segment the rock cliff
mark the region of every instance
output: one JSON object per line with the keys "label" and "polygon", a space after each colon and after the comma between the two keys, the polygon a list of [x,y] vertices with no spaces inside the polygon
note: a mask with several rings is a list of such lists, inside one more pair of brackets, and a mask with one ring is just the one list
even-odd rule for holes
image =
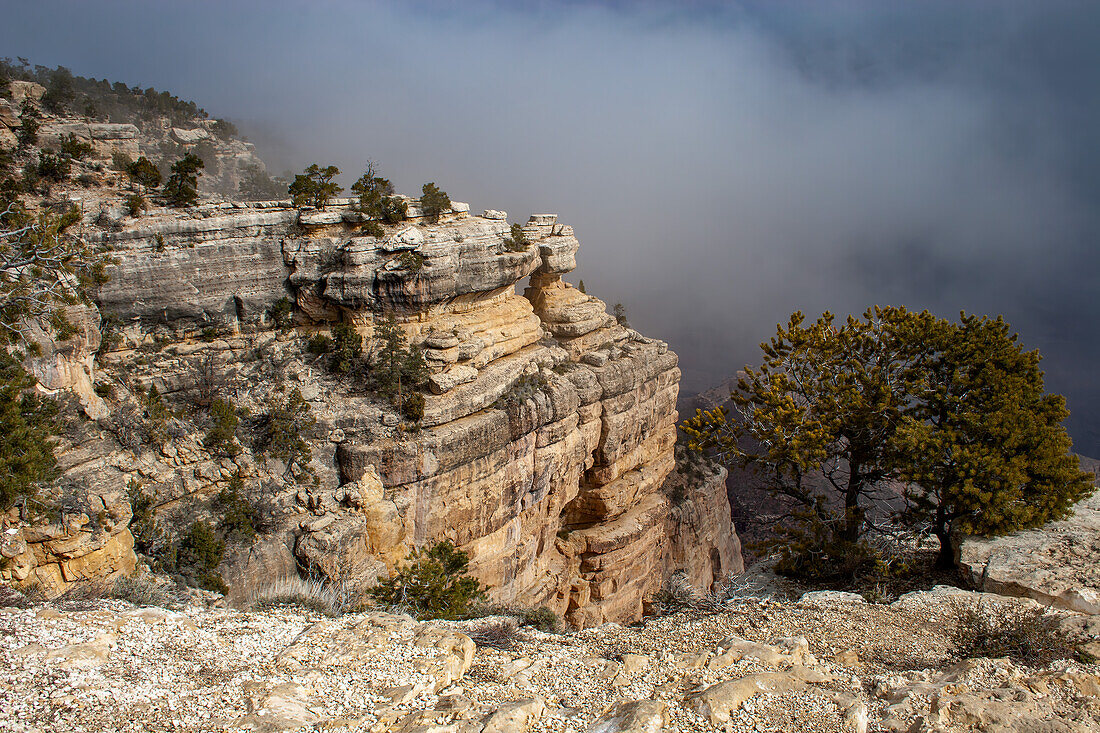
{"label": "rock cliff", "polygon": [[[172,404],[185,404],[202,379],[202,363],[218,373],[224,395],[252,411],[297,386],[318,423],[311,445],[317,482],[294,482],[280,465],[249,454],[216,456],[203,445],[201,420],[173,419],[169,437],[160,445],[118,445],[96,457],[101,468],[90,489],[115,494],[137,484],[155,494],[160,522],[180,526],[211,511],[211,499],[238,473],[254,500],[269,504],[272,523],[246,551],[231,553],[222,570],[235,592],[296,569],[362,585],[388,572],[413,548],[448,538],[471,555],[471,570],[501,604],[548,606],[579,627],[640,618],[644,602],[675,571],[704,586],[743,567],[721,475],[679,480],[674,492],[666,484],[675,469],[677,358],[666,344],[619,325],[601,302],[561,280],[576,264],[577,238],[552,215],[533,215],[523,228],[526,245],[508,246],[509,224],[501,211],[473,217],[458,203],[436,223],[427,222],[411,199],[408,220],[380,237],[364,235],[350,202],[338,199],[323,211],[297,211],[284,202],[208,204],[179,213],[162,210],[96,234],[113,249],[109,280],[95,297],[109,331],[93,375],[89,344],[70,355],[109,397],[93,407],[114,415],[152,386]],[[410,423],[387,404],[374,402],[354,380],[334,377],[305,347],[305,338],[349,322],[369,343],[380,319],[395,317],[409,343],[423,348],[431,373],[421,421]],[[18,562],[23,579],[32,569],[41,582],[59,589],[69,577],[49,570],[52,559],[23,554]],[[292,329],[274,330],[270,307],[284,297],[294,302]]]}

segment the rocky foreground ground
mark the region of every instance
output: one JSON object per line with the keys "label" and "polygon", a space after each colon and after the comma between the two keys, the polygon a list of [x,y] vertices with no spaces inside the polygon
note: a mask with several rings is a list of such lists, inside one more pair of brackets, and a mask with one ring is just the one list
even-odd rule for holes
{"label": "rocky foreground ground", "polygon": [[[262,612],[194,607],[180,612],[107,600],[86,603],[78,610],[54,606],[0,609],[0,729],[12,731],[205,731],[209,730],[490,731],[1029,731],[1067,732],[1100,730],[1100,666],[1067,659],[1033,669],[1004,659],[957,659],[949,632],[956,604],[980,602],[992,614],[1016,601],[940,588],[906,595],[890,605],[870,604],[847,594],[815,593],[793,602],[753,598],[734,599],[720,612],[683,611],[630,627],[608,624],[574,633],[552,634],[525,627],[504,638],[505,650],[477,645],[471,638],[502,619],[419,623],[405,616],[373,612],[327,618],[290,605]],[[1066,616],[1079,626],[1089,626],[1090,617]]]}

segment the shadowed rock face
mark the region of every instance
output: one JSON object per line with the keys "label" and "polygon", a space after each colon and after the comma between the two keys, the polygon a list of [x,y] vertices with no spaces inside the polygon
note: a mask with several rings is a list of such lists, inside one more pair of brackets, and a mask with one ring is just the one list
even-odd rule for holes
{"label": "shadowed rock face", "polygon": [[[637,619],[644,601],[672,571],[682,570],[705,586],[723,573],[742,569],[722,480],[698,481],[677,494],[688,503],[673,507],[662,488],[674,466],[679,376],[676,357],[665,344],[617,324],[602,302],[560,280],[576,266],[577,238],[552,215],[534,215],[524,228],[527,245],[515,252],[506,245],[509,223],[496,212],[473,218],[462,204],[435,225],[415,216],[380,239],[360,234],[345,200],[324,211],[306,213],[268,204],[196,208],[185,218],[158,220],[109,236],[117,263],[98,298],[100,309],[134,328],[184,337],[210,325],[244,333],[267,327],[266,308],[283,296],[293,298],[297,328],[307,333],[349,321],[369,340],[378,319],[394,314],[411,344],[422,346],[433,375],[419,431],[388,436],[350,436],[327,448],[337,472],[315,488],[297,492],[311,513],[293,525],[296,561],[327,575],[375,577],[401,559],[410,548],[448,538],[470,553],[472,570],[502,603],[549,606],[578,626]],[[358,403],[327,401],[320,395],[309,397],[316,408],[334,414],[334,425],[354,421]],[[520,296],[515,284],[530,276],[530,284]]]}

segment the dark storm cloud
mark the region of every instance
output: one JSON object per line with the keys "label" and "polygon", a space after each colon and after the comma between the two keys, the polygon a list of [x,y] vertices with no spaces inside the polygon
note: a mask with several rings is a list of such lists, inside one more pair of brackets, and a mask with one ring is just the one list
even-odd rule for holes
{"label": "dark storm cloud", "polygon": [[1092,376],[1100,351],[1096,322],[1097,236],[1100,231],[1100,8],[1088,3],[564,3],[78,3],[8,3],[1,53],[70,67],[77,73],[169,89],[241,124],[276,168],[335,162],[353,179],[367,158],[374,158],[406,193],[431,179],[476,209],[504,208],[517,220],[537,211],[555,211],[575,226],[583,244],[577,278],[606,301],[626,303],[634,326],[670,340],[681,355],[686,388],[701,389],[756,358],[756,347],[792,310],[858,312],[873,303],[895,303],[952,315],[960,310],[1005,315],[1028,345],[1042,349],[1049,387],[1069,396],[1073,432],[1082,451],[1100,454],[1100,390]]}

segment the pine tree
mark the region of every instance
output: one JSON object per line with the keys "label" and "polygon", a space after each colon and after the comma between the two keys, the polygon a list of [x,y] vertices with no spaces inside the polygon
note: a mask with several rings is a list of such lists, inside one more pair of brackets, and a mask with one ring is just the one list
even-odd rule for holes
{"label": "pine tree", "polygon": [[441,215],[451,209],[451,202],[447,193],[438,188],[434,182],[423,184],[420,202],[421,208],[424,215],[428,220],[434,223],[438,221]]}
{"label": "pine tree", "polygon": [[172,165],[171,172],[163,188],[163,195],[166,203],[173,207],[186,207],[193,206],[198,200],[198,177],[205,165],[201,159],[193,153],[189,153]]}
{"label": "pine tree", "polygon": [[26,497],[32,497],[42,485],[58,476],[51,443],[51,437],[56,431],[53,421],[54,406],[26,392],[36,382],[17,361],[4,351],[0,351],[0,511],[5,510]]}
{"label": "pine tree", "polygon": [[801,522],[800,539],[786,549],[789,568],[804,568],[810,554],[818,569],[862,551],[857,543],[868,529],[867,510],[889,496],[889,483],[905,482],[907,504],[898,519],[936,534],[941,542],[941,563],[951,560],[950,528],[981,534],[998,534],[1060,518],[1091,489],[1087,474],[1081,472],[1062,423],[1067,415],[1062,397],[1044,394],[1037,352],[1024,352],[1003,320],[963,315],[959,324],[901,308],[875,308],[836,327],[829,312],[807,327],[799,312],[763,347],[764,359],[760,369],[747,368],[731,397],[739,416],[734,420],[723,408],[698,413],[682,425],[692,449],[709,452],[728,462],[755,467],[766,489],[790,502]]}
{"label": "pine tree", "polygon": [[295,180],[289,187],[288,191],[295,207],[311,206],[317,209],[323,209],[331,198],[342,192],[343,188],[331,180],[341,173],[337,167],[332,165],[322,168],[316,163],[310,165],[303,173],[295,176]]}

